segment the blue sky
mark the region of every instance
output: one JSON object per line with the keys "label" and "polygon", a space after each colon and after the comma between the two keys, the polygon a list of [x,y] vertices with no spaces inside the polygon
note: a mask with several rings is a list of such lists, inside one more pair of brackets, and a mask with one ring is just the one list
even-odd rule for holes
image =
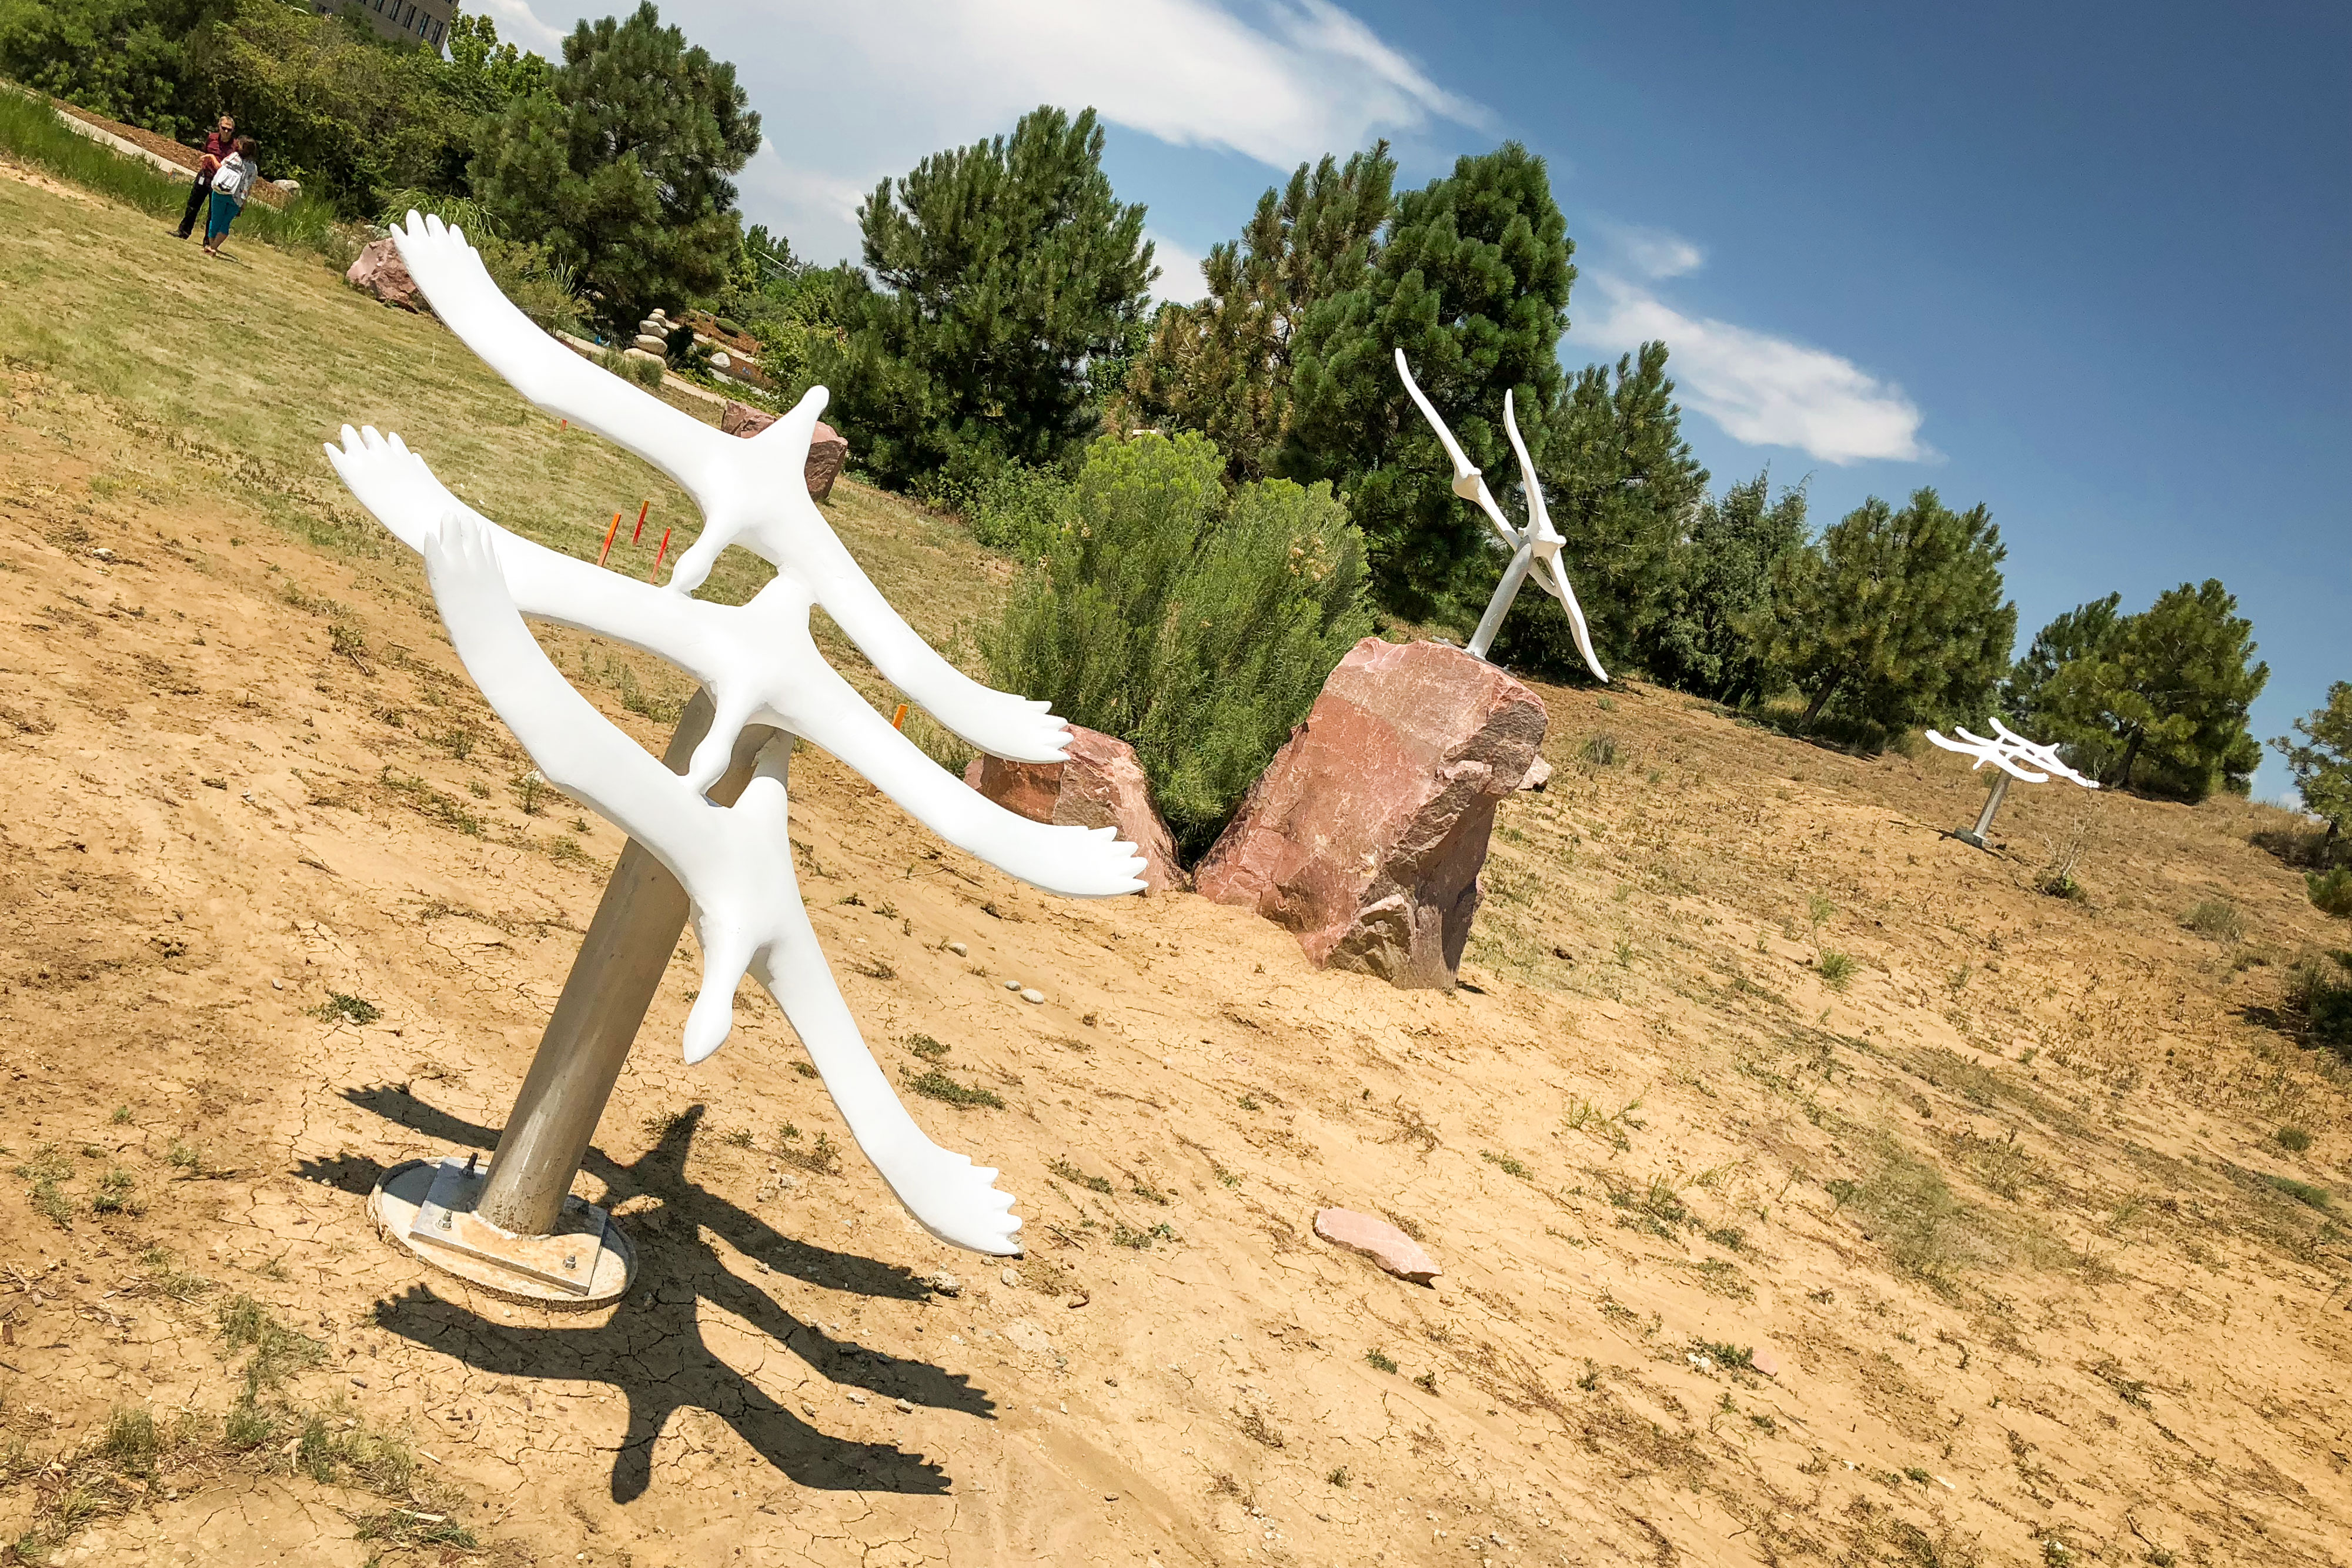
{"label": "blue sky", "polygon": [[[1662,336],[1672,349],[1691,442],[1717,478],[1807,479],[1817,524],[1862,500],[1933,484],[1952,505],[1989,504],[2004,537],[2023,640],[2055,612],[2116,589],[2134,609],[2177,582],[2220,576],[2239,597],[2273,673],[2253,722],[2267,738],[2352,674],[2352,8],[2339,5],[1421,5],[1356,0],[908,0],[847,6],[673,0],[663,15],[739,68],[770,139],[741,180],[744,208],[819,260],[855,253],[857,199],[930,150],[1003,131],[1036,102],[1097,106],[1111,125],[1108,168],[1122,197],[1147,203],[1173,297],[1197,289],[1197,256],[1238,231],[1260,192],[1300,161],[1389,136],[1412,184],[1509,137],[1547,157],[1581,267],[1562,357],[1576,365]],[[619,5],[487,0],[506,36],[552,54],[553,30]],[[2256,792],[2275,798],[2286,780],[2268,760]]]}

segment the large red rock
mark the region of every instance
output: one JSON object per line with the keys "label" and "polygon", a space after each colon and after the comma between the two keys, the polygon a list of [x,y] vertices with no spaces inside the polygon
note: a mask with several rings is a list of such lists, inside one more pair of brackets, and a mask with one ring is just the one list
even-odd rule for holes
{"label": "large red rock", "polygon": [[989,757],[977,758],[966,768],[965,783],[1010,810],[1036,821],[1088,827],[1115,826],[1123,839],[1136,845],[1146,862],[1142,874],[1150,893],[1188,889],[1192,881],[1179,864],[1171,835],[1151,803],[1148,781],[1131,745],[1082,727],[1071,726],[1073,740],[1064,763],[1023,764]]}
{"label": "large red rock", "polygon": [[[814,427],[804,470],[804,479],[812,498],[824,501],[846,462],[847,442],[827,424],[820,421]],[[747,438],[757,435],[776,423],[778,416],[730,400],[723,408],[719,427],[723,433]]]}
{"label": "large red rock", "polygon": [[1367,637],[1335,669],[1311,711],[1248,792],[1234,819],[1194,872],[1197,891],[1217,902],[1249,906],[1296,933],[1312,962],[1380,976],[1401,987],[1451,988],[1480,894],[1479,881],[1496,804],[1515,790],[1536,758],[1548,719],[1540,701],[1522,683],[1462,650],[1431,643],[1395,644]]}
{"label": "large red rock", "polygon": [[1318,1238],[1370,1258],[1386,1271],[1412,1282],[1428,1285],[1443,1271],[1436,1262],[1419,1243],[1392,1225],[1355,1211],[1334,1207],[1318,1210],[1313,1226]]}
{"label": "large red rock", "polygon": [[425,299],[398,253],[394,240],[387,237],[369,243],[345,273],[346,282],[388,305],[421,313],[428,309]]}

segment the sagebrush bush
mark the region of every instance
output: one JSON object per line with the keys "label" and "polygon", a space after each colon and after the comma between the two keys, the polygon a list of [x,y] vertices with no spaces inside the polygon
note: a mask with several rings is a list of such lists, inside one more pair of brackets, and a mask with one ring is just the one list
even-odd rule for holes
{"label": "sagebrush bush", "polygon": [[2312,904],[2325,913],[2340,918],[2352,918],[2352,866],[2341,866],[2324,873],[2309,873],[2305,879]]}
{"label": "sagebrush bush", "polygon": [[2352,952],[2305,954],[2288,970],[2285,995],[2288,1009],[2298,1019],[2309,1038],[2352,1057]]}
{"label": "sagebrush bush", "polygon": [[2184,916],[2183,925],[2190,931],[2216,941],[2232,944],[2244,938],[2245,924],[2242,915],[2228,901],[2209,899],[2199,903]]}
{"label": "sagebrush bush", "polygon": [[1027,478],[1018,514],[1002,524],[1036,550],[998,626],[982,633],[981,646],[997,685],[1051,701],[1057,714],[1132,743],[1182,855],[1189,861],[1206,849],[1348,649],[1370,629],[1362,538],[1328,487],[1265,480],[1225,490],[1223,455],[1204,436],[1190,434],[1097,441],[1076,478],[1056,497],[1049,477]]}

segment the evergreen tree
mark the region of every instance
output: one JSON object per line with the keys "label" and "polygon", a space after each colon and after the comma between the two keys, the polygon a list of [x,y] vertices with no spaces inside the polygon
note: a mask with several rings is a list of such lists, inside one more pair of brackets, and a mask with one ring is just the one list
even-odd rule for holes
{"label": "evergreen tree", "polygon": [[1279,445],[1274,471],[1302,481],[1332,481],[1370,548],[1380,598],[1394,610],[1420,619],[1440,614],[1467,622],[1486,593],[1486,525],[1450,490],[1451,468],[1436,439],[1405,396],[1392,358],[1402,347],[1418,381],[1475,464],[1507,477],[1512,462],[1500,421],[1504,391],[1513,391],[1532,455],[1540,462],[1549,425],[1537,415],[1550,408],[1562,379],[1556,353],[1573,278],[1572,250],[1541,159],[1509,142],[1490,154],[1459,159],[1452,173],[1401,198],[1391,231],[1360,284],[1323,299],[1307,311],[1292,348],[1291,423]]}
{"label": "evergreen tree", "polygon": [[[1710,477],[1682,438],[1665,345],[1652,341],[1611,367],[1589,365],[1571,381],[1545,420],[1547,437],[1539,471],[1549,512],[1564,538],[1563,557],[1602,663],[1612,669],[1629,662],[1659,675],[1652,657],[1680,562],[1678,544]],[[1523,593],[1496,642],[1495,658],[1561,677],[1577,677],[1584,671],[1564,609],[1549,595]],[[1502,492],[1504,475],[1516,474],[1516,460],[1506,457],[1509,466],[1489,476],[1489,486]]]}
{"label": "evergreen tree", "polygon": [[1654,680],[1734,706],[1755,703],[1769,695],[1769,670],[1758,632],[1769,620],[1771,582],[1781,561],[1803,550],[1806,536],[1806,497],[1801,486],[1770,497],[1768,473],[1697,505],[1664,565],[1663,605],[1643,636],[1638,661]]}
{"label": "evergreen tree", "polygon": [[1012,135],[933,154],[900,180],[882,182],[859,210],[865,262],[881,286],[853,278],[841,303],[848,339],[829,374],[841,418],[863,439],[866,466],[895,484],[947,468],[950,478],[977,476],[1002,461],[1052,463],[1098,422],[1090,372],[1096,362],[1129,354],[1143,326],[1147,287],[1157,274],[1142,229],[1145,208],[1118,203],[1100,165],[1105,135],[1092,109],[1076,117],[1046,106],[1024,116]]}
{"label": "evergreen tree", "polygon": [[600,313],[609,321],[628,324],[654,307],[707,294],[719,287],[740,245],[731,174],[740,170],[760,143],[760,123],[730,63],[714,59],[674,26],[663,26],[650,0],[625,20],[582,21],[562,45],[563,62],[550,74],[549,89],[515,99],[486,127],[471,171],[476,194],[509,233],[538,241],[601,298]]}
{"label": "evergreen tree", "polygon": [[2305,810],[2326,820],[2327,826],[2326,850],[2331,851],[2352,824],[2352,683],[2336,682],[2329,686],[2326,705],[2293,724],[2301,742],[2282,736],[2270,743],[2285,759]]}
{"label": "evergreen tree", "polygon": [[[2084,747],[2103,746],[2105,735],[2042,733],[2048,726],[2065,726],[2065,716],[2046,710],[2050,684],[2061,668],[2077,660],[2110,657],[2123,617],[2118,614],[2120,593],[2111,593],[2104,599],[2082,604],[2056,617],[2038,632],[2026,654],[2015,664],[2002,689],[2002,699],[2011,722],[2044,744],[2064,744],[2074,749],[2076,767],[2085,767]],[[2104,754],[2086,769],[2095,771],[2104,765]]]}
{"label": "evergreen tree", "polygon": [[2255,662],[2251,622],[2236,614],[2236,601],[2217,579],[2167,591],[2148,610],[2098,629],[2116,601],[2100,601],[2072,613],[2082,619],[2062,631],[2058,622],[2043,632],[2053,652],[2080,647],[2039,684],[2031,710],[2040,738],[2064,743],[2079,767],[2095,768],[2103,783],[2194,802],[2220,787],[2243,793],[2261,758],[2247,725],[2248,708],[2267,680],[2268,665]]}
{"label": "evergreen tree", "polygon": [[1921,488],[1901,512],[1874,496],[1830,528],[1816,547],[1782,556],[1773,573],[1767,656],[1790,678],[1806,702],[1801,727],[1811,732],[1831,714],[1857,739],[1873,744],[1910,725],[1978,717],[2007,668],[2017,620],[2014,603],[2004,602],[2000,563],[2006,553],[1986,507],[1952,513],[1932,489]]}
{"label": "evergreen tree", "polygon": [[1238,482],[1261,477],[1288,424],[1293,348],[1305,318],[1321,300],[1361,284],[1380,230],[1390,214],[1395,165],[1384,140],[1340,165],[1328,154],[1311,170],[1302,162],[1281,193],[1268,188],[1239,240],[1213,246],[1202,268],[1208,294],[1198,305],[1162,307],[1147,350],[1134,366],[1113,417],[1122,428],[1158,423],[1203,433],[1227,454],[1229,476]]}

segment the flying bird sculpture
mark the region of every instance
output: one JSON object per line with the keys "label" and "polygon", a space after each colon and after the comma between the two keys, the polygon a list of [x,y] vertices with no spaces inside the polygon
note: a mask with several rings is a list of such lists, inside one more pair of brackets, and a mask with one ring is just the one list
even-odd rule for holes
{"label": "flying bird sculpture", "polygon": [[[1063,760],[1071,739],[1067,727],[1041,703],[990,689],[957,670],[907,625],[866,577],[800,483],[806,445],[828,394],[814,388],[786,418],[749,440],[726,434],[574,354],[530,320],[503,295],[461,230],[414,212],[391,232],[404,264],[439,318],[467,347],[536,406],[614,442],[668,475],[689,494],[707,520],[701,533],[676,561],[668,587],[683,596],[700,587],[727,546],[740,543],[799,581],[889,682],[974,747],[1010,760],[1047,763]],[[694,770],[698,777],[719,766],[735,738],[723,708]]]}
{"label": "flying bird sculpture", "polygon": [[1532,573],[1540,588],[1559,601],[1568,616],[1580,653],[1596,677],[1605,683],[1609,678],[1592,647],[1587,623],[1559,557],[1564,539],[1550,521],[1538,477],[1516,422],[1513,395],[1507,390],[1504,402],[1504,423],[1520,469],[1528,510],[1527,528],[1516,528],[1501,510],[1477,466],[1472,464],[1412,376],[1402,348],[1395,351],[1395,366],[1411,398],[1435,432],[1455,469],[1451,486],[1457,496],[1479,507],[1513,554],[1466,650],[1483,660],[1522,585]]}
{"label": "flying bird sculpture", "polygon": [[[997,806],[949,774],[865,702],[822,657],[808,629],[812,608],[821,604],[893,683],[956,734],[992,755],[1030,762],[1061,761],[1072,737],[1044,704],[989,689],[953,668],[900,619],[862,573],[808,496],[802,476],[824,390],[816,388],[778,423],[751,440],[723,435],[562,348],[506,300],[459,230],[412,214],[394,233],[404,260],[442,320],[530,400],[638,454],[676,478],[703,508],[708,524],[665,588],[636,582],[518,538],[459,501],[399,437],[346,426],[325,454],[355,497],[394,534],[424,556],[438,609],[468,673],[549,780],[624,830],[674,874],[687,894],[703,958],[702,983],[683,1032],[686,1060],[703,1061],[730,1035],[737,985],[747,973],[771,992],[793,1025],[859,1146],[916,1218],[940,1239],[988,1254],[1019,1253],[1012,1197],[994,1188],[997,1172],[932,1143],[913,1120],[863,1041],[801,904],[787,831],[787,765],[795,736],[831,751],[946,841],[1040,888],[1078,897],[1141,892],[1142,857],[1113,830],[1039,824]],[[614,638],[667,660],[699,679],[713,699],[713,723],[679,776],[631,740],[568,685],[523,625],[526,615]],[[777,576],[741,607],[691,597],[729,543],[742,543],[775,565]],[[782,731],[761,751],[754,777],[731,807],[706,800],[749,725]]]}
{"label": "flying bird sculpture", "polygon": [[1947,737],[1932,727],[1925,731],[1926,737],[1938,747],[1976,759],[1970,771],[1979,770],[1989,762],[1999,770],[1974,830],[1959,830],[1954,835],[1977,848],[1988,848],[1985,839],[2011,778],[2029,783],[2047,782],[2053,775],[2094,791],[2101,787],[2065,764],[2057,755],[2055,747],[2033,743],[1994,717],[1990,720],[1997,737],[1988,739],[1955,725],[1955,737]]}

